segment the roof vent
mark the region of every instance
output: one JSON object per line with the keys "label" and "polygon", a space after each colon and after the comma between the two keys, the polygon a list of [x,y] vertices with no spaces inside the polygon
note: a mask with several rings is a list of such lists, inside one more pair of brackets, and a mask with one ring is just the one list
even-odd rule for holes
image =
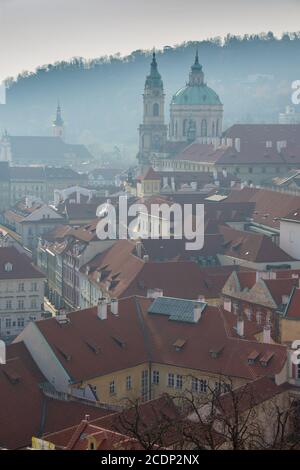
{"label": "roof vent", "polygon": [[61,309],[56,315],[55,317],[57,322],[60,324],[66,324],[70,322],[69,318],[68,318],[65,310],[63,309]]}
{"label": "roof vent", "polygon": [[260,354],[260,353],[255,350],[254,350],[249,354],[248,359],[248,364],[251,365],[255,364],[255,363],[258,358]]}
{"label": "roof vent", "polygon": [[274,354],[273,352],[267,352],[261,357],[260,362],[260,363],[262,367],[267,367],[272,358],[273,358]]}
{"label": "roof vent", "polygon": [[12,263],[8,262],[6,264],[5,262],[4,268],[6,272],[11,272],[13,270],[13,266]]}
{"label": "roof vent", "polygon": [[222,346],[214,347],[209,351],[211,358],[217,359],[216,358],[220,357],[221,353],[224,348],[223,344]]}
{"label": "roof vent", "polygon": [[184,347],[186,343],[186,341],[187,340],[178,338],[173,344],[174,347],[177,352],[180,352]]}

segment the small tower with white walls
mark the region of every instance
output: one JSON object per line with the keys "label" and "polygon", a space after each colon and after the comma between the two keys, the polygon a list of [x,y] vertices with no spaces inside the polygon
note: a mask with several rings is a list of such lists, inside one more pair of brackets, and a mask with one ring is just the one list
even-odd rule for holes
{"label": "small tower with white walls", "polygon": [[61,108],[59,102],[58,103],[56,113],[56,117],[54,121],[53,122],[53,136],[63,138],[64,136],[64,122],[62,118],[61,112]]}

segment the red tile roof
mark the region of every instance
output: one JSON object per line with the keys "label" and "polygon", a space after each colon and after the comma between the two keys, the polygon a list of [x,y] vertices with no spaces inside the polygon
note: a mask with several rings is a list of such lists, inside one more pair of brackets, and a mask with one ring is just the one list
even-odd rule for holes
{"label": "red tile roof", "polygon": [[290,142],[300,142],[300,124],[288,124],[290,125],[282,124],[235,124],[224,132],[224,137],[235,138],[240,138],[244,142],[263,142],[270,141],[274,142],[279,141],[286,140]]}
{"label": "red tile roof", "polygon": [[[135,366],[149,361],[215,373],[222,373],[230,376],[251,379],[267,375],[273,375],[281,371],[286,360],[286,348],[280,345],[266,344],[229,337],[224,322],[222,310],[216,307],[206,306],[199,323],[188,323],[169,320],[167,316],[147,313],[152,300],[143,298],[131,297],[119,301],[119,316],[114,316],[109,311],[107,320],[99,320],[96,307],[68,314],[70,322],[61,326],[54,318],[36,322],[37,326],[73,381],[78,382]],[[253,365],[248,364],[247,357],[254,348],[261,354],[271,351],[274,355],[267,367],[261,366],[259,362]],[[182,337],[186,339],[185,347],[178,353],[173,346],[175,340]],[[101,353],[96,355],[87,345],[87,340],[99,345]],[[222,347],[222,352],[218,358],[213,358],[210,353],[212,347]],[[68,352],[69,360],[60,355],[59,348]],[[122,345],[114,340],[115,337],[122,339]]]}
{"label": "red tile roof", "polygon": [[283,296],[290,296],[294,287],[299,285],[299,281],[300,280],[291,278],[289,279],[265,279],[264,282],[268,289],[277,306],[279,306],[282,304]]}
{"label": "red tile roof", "polygon": [[[215,298],[219,296],[223,286],[234,267],[229,266],[204,268],[188,258],[192,254],[185,251],[183,240],[172,240],[143,240],[142,255],[148,254],[150,261],[146,261],[136,256],[135,244],[133,241],[119,240],[110,248],[97,256],[80,269],[83,274],[89,271],[89,278],[93,283],[106,289],[108,281],[111,282],[108,293],[112,297],[122,297],[130,295],[147,295],[147,289],[158,288],[163,290],[165,295],[197,300],[198,295],[203,295],[207,298]],[[218,235],[212,235],[207,238],[204,248],[199,252],[193,252],[192,257],[197,258],[198,254],[205,256],[214,256],[217,252],[222,251],[222,237]],[[171,261],[160,261],[166,259]],[[189,276],[185,275],[188,271]]]}
{"label": "red tile roof", "polygon": [[279,218],[285,217],[293,211],[297,211],[300,206],[300,196],[296,196],[266,189],[244,188],[241,190],[232,190],[227,199],[227,202],[239,202],[246,201],[255,203],[255,208],[252,215],[254,222],[258,223],[278,229],[280,223]]}
{"label": "red tile roof", "polygon": [[52,399],[45,396],[38,386],[46,380],[37,367],[30,355],[23,342],[7,345],[7,365],[0,365],[0,398],[2,405],[0,409],[0,446],[10,449],[17,449],[31,445],[32,436],[40,436],[42,432],[53,432],[78,423],[85,414],[89,414],[94,418],[106,415],[108,411],[103,409],[85,405],[75,402],[68,402]]}
{"label": "red tile roof", "polygon": [[257,379],[234,390],[234,392],[229,392],[221,395],[216,401],[216,406],[222,414],[230,415],[236,412],[243,413],[249,409],[274,398],[276,396],[289,390],[291,386],[287,383],[277,385],[274,380],[266,376]]}
{"label": "red tile roof", "polygon": [[271,239],[265,235],[257,233],[240,231],[224,225],[219,229],[224,238],[224,254],[231,257],[250,261],[259,263],[272,262],[289,262],[295,260],[279,247],[273,243]]}
{"label": "red tile roof", "polygon": [[285,317],[293,319],[299,319],[300,317],[300,288],[294,288],[291,294],[291,296],[288,304],[284,314]]}
{"label": "red tile roof", "polygon": [[[53,443],[59,448],[73,448],[79,449],[78,445],[82,448],[78,441],[78,434],[83,433],[84,426],[84,434],[95,435],[96,439],[105,431],[107,434],[103,436],[105,440],[100,448],[102,450],[106,449],[111,450],[116,443],[120,444],[120,448],[133,449],[140,448],[136,441],[130,437],[126,436],[129,430],[125,430],[122,424],[122,417],[126,418],[126,421],[130,423],[136,418],[136,411],[128,403],[128,407],[121,412],[116,412],[100,418],[87,421],[83,420],[78,426],[74,426],[55,433],[45,435],[44,438]],[[146,428],[152,429],[164,419],[176,421],[179,417],[179,412],[171,398],[168,395],[164,394],[158,398],[139,405],[138,411],[140,419],[140,425]],[[83,447],[85,448],[86,442],[84,439]]]}
{"label": "red tile roof", "polygon": [[[0,280],[23,279],[42,279],[46,276],[34,266],[28,256],[24,254],[19,252],[16,248],[12,247],[0,247]],[[5,267],[9,262],[12,266],[12,271],[6,271]]]}
{"label": "red tile roof", "polygon": [[161,178],[159,173],[155,171],[154,170],[151,166],[146,172],[144,175],[142,175],[136,179],[143,180],[160,180]]}

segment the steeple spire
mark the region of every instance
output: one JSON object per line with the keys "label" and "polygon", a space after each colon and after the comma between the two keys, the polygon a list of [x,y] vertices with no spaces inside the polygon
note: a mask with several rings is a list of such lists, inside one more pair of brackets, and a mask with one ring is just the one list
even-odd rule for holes
{"label": "steeple spire", "polygon": [[56,126],[63,126],[64,123],[61,115],[61,109],[59,99],[58,101],[56,113],[56,118],[54,122],[52,123]]}
{"label": "steeple spire", "polygon": [[197,47],[196,51],[194,64],[192,65],[189,80],[189,85],[193,86],[196,85],[202,85],[204,82],[204,75],[202,70],[202,66],[199,62],[198,48]]}
{"label": "steeple spire", "polygon": [[58,102],[56,112],[56,117],[54,121],[53,122],[53,135],[57,137],[63,137],[64,131],[64,122],[62,118],[61,111],[60,103],[58,99]]}
{"label": "steeple spire", "polygon": [[155,88],[163,88],[163,81],[162,83],[160,72],[159,74],[156,58],[156,54],[154,50],[153,51],[152,56],[152,60],[151,65],[150,74],[147,76],[145,85],[146,87]]}

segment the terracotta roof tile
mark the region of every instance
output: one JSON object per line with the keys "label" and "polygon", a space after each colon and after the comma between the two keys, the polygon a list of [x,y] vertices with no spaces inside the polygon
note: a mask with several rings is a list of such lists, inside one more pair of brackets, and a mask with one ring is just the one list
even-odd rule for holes
{"label": "terracotta roof tile", "polygon": [[[46,276],[37,269],[32,263],[28,256],[24,254],[19,252],[16,248],[12,247],[0,247],[0,280],[11,279],[28,279],[43,278]],[[5,267],[9,262],[12,266],[12,269],[7,271]]]}
{"label": "terracotta roof tile", "polygon": [[[190,323],[171,321],[164,315],[147,314],[151,299],[132,297],[119,301],[119,316],[114,315],[108,312],[108,319],[103,321],[99,320],[96,307],[72,313],[68,315],[70,322],[65,325],[61,325],[54,319],[45,320],[35,323],[74,382],[79,381],[138,365],[148,361],[150,353],[152,362],[174,365],[188,368],[250,379],[267,375],[273,375],[281,370],[286,360],[286,350],[284,346],[259,343],[242,339],[233,338],[228,336],[221,309],[207,306],[204,311],[198,323]],[[249,365],[247,359],[249,354],[254,348],[263,354],[267,350],[275,353],[267,367],[263,367],[259,364]],[[101,354],[96,356],[86,344],[86,340],[93,340],[101,344]],[[222,354],[216,359],[211,357],[210,352],[212,345],[217,343],[223,346]],[[176,352],[173,346],[175,339],[184,337],[187,342],[181,353]],[[71,357],[70,362],[57,353],[58,347],[67,350]],[[112,338],[120,337],[125,345],[122,349]],[[146,349],[145,334],[148,346]]]}

